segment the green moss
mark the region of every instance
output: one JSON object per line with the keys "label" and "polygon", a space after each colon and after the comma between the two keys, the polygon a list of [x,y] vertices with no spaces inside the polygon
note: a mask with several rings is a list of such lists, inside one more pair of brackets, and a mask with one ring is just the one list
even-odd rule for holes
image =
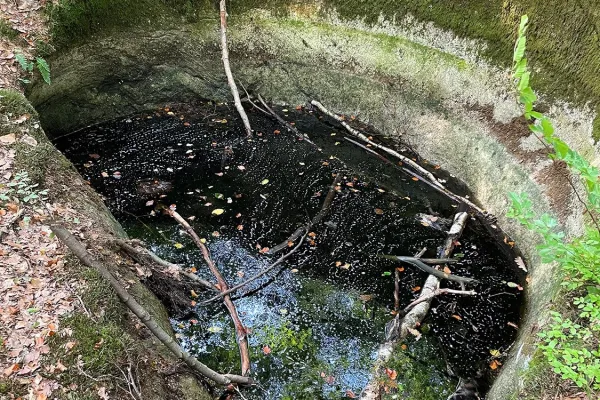
{"label": "green moss", "polygon": [[50,30],[53,42],[59,48],[81,42],[96,34],[139,26],[146,26],[154,30],[161,26],[170,26],[176,24],[196,22],[205,17],[208,10],[215,10],[209,0],[177,0],[171,1],[161,0],[62,0],[55,4],[50,2],[46,9],[49,20]]}
{"label": "green moss", "polygon": [[458,2],[450,0],[431,1],[427,0],[407,0],[402,2],[357,0],[353,1],[339,0],[327,0],[322,13],[336,12],[342,19],[351,20],[359,19],[374,25],[382,14],[388,20],[402,21],[409,13],[422,21],[430,21],[439,27],[453,32],[463,38],[480,39],[488,44],[481,54],[498,65],[510,66],[512,58],[515,31],[520,15],[527,13],[531,21],[528,37],[528,56],[532,66],[542,68],[542,73],[535,74],[533,85],[540,88],[546,93],[558,98],[565,98],[578,102],[589,100],[596,102],[600,99],[600,80],[596,79],[600,64],[598,25],[594,16],[600,12],[600,2],[552,2],[537,0],[469,0]]}
{"label": "green moss", "polygon": [[594,140],[594,144],[598,143],[599,140],[600,142],[600,105],[596,110],[596,116],[593,122],[592,137]]}
{"label": "green moss", "polygon": [[18,31],[12,28],[11,24],[9,22],[2,18],[0,18],[0,38],[5,38],[11,40],[15,40],[18,36]]}
{"label": "green moss", "polygon": [[[385,366],[397,372],[397,380],[393,381],[386,377],[384,384],[390,387],[396,387],[401,399],[436,400],[448,397],[454,390],[456,383],[446,376],[445,371],[446,367],[443,359],[439,353],[439,347],[434,337],[430,335],[424,334],[419,341],[409,340],[406,350],[397,347],[392,357]],[[394,394],[388,394],[383,399],[391,399]]]}

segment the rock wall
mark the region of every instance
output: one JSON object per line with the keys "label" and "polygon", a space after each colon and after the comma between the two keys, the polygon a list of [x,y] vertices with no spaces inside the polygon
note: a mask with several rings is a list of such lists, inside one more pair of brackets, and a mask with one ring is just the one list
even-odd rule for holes
{"label": "rock wall", "polygon": [[[506,65],[510,64],[515,27],[521,14],[528,11],[533,23],[528,37],[529,53],[548,113],[557,124],[557,133],[575,148],[598,163],[598,150],[593,137],[595,101],[600,97],[600,83],[594,77],[598,70],[596,18],[599,8],[597,3],[477,0],[463,2],[410,0],[401,2],[348,0],[300,1],[287,2],[272,0],[265,2],[232,2],[229,34],[233,74],[250,89],[275,101],[297,104],[315,98],[337,112],[357,115],[391,137],[409,141],[424,158],[436,163],[466,182],[482,205],[500,218],[498,223],[510,233],[528,258],[531,279],[521,335],[488,398],[509,399],[524,383],[521,377],[534,352],[532,327],[543,322],[543,312],[559,285],[550,265],[541,265],[534,249],[537,238],[505,218],[508,191],[528,192],[539,210],[556,214],[570,236],[582,231],[581,209],[567,189],[568,171],[551,164],[519,115]],[[217,12],[208,2],[188,2],[166,11],[162,2],[151,2],[142,14],[126,21],[106,19],[116,11],[106,6],[101,16],[82,5],[76,16],[55,9],[57,38],[61,50],[51,58],[53,85],[35,85],[28,95],[41,116],[42,124],[51,135],[61,135],[91,123],[174,102],[185,102],[200,98],[223,100],[230,98],[220,59]],[[120,2],[125,17],[131,10],[131,1]],[[91,5],[112,3],[107,0],[95,0]],[[97,24],[82,24],[93,16]],[[161,17],[150,19],[154,11]]]}

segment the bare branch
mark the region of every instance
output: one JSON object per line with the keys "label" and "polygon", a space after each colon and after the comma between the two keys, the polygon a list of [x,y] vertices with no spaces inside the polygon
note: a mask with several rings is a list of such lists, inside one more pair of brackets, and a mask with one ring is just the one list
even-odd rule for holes
{"label": "bare branch", "polygon": [[68,230],[61,226],[52,224],[51,228],[54,233],[86,266],[96,269],[111,285],[120,299],[177,358],[182,360],[190,367],[202,375],[222,385],[227,385],[231,383],[236,383],[248,385],[253,384],[253,380],[247,377],[229,374],[225,375],[219,373],[211,369],[191,355],[182,349],[180,345],[162,328],[158,324],[154,319],[126,290],[121,284],[109,271],[106,266],[95,260],[85,248]]}

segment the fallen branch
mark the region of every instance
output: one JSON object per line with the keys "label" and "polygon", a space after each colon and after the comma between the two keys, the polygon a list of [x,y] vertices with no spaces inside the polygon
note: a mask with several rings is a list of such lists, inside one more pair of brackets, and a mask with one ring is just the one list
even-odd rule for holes
{"label": "fallen branch", "polygon": [[317,107],[322,112],[335,119],[349,132],[354,136],[376,148],[382,150],[391,155],[392,155],[429,178],[429,180],[439,186],[443,186],[435,177],[434,175],[409,158],[400,154],[396,151],[374,142],[362,133],[355,129],[345,122],[342,118],[326,109],[321,103],[312,99],[311,104]]}
{"label": "fallen branch", "polygon": [[399,166],[372,149],[352,139],[345,137],[344,139],[352,143],[377,157],[383,161],[416,179],[423,182],[437,191],[445,195],[456,202],[464,204],[467,206],[485,220],[489,219],[492,216],[487,212],[479,207],[469,200],[452,192],[446,188],[436,180],[432,181],[407,168]]}
{"label": "fallen branch", "polygon": [[311,144],[316,146],[309,138],[306,134],[299,133],[299,130],[281,117],[272,109],[271,109],[259,94],[257,96],[263,107],[267,109],[270,114],[282,125],[286,127],[289,131],[293,132],[300,140],[304,140]]}
{"label": "fallen branch", "polygon": [[[418,258],[402,256],[386,255],[381,255],[378,257],[389,259],[396,260],[410,264],[414,266],[431,275],[433,275],[439,279],[443,279],[458,282],[462,285],[467,284],[475,283],[479,282],[475,279],[462,277],[439,270],[429,266],[419,259]],[[445,260],[443,259],[436,259],[439,260]]]}
{"label": "fallen branch", "polygon": [[473,296],[478,294],[474,291],[456,290],[447,288],[443,288],[441,289],[437,289],[433,292],[425,296],[421,296],[405,307],[402,311],[404,315],[417,305],[425,301],[428,301],[437,296],[447,294],[462,295],[466,295]]}
{"label": "fallen branch", "polygon": [[[400,312],[400,272],[397,267],[396,269],[395,267],[395,277],[394,306],[394,310],[396,313]],[[427,248],[425,246],[420,252],[415,255],[415,258],[421,259],[419,258],[426,252]],[[404,311],[404,316],[406,313],[406,311]]]}
{"label": "fallen branch", "polygon": [[[376,377],[366,386],[361,394],[361,400],[376,400],[380,398],[380,393],[381,387],[380,380],[376,378],[383,373],[385,363],[389,360],[393,353],[396,343],[405,338],[409,332],[414,330],[418,324],[420,324],[429,310],[430,305],[435,293],[439,288],[440,281],[435,275],[429,275],[423,287],[419,298],[424,297],[426,298],[413,306],[402,318],[399,313],[393,320],[392,327],[387,333],[386,342],[380,346],[376,363]],[[438,258],[449,258],[454,248],[455,240],[459,238],[464,228],[469,214],[465,212],[460,212],[455,215],[453,224],[449,232],[443,247],[439,250]]]}
{"label": "fallen branch", "polygon": [[226,0],[220,0],[220,13],[221,35],[222,59],[229,86],[230,86],[234,101],[235,106],[244,124],[248,137],[252,136],[252,131],[248,117],[241,103],[239,94],[231,69],[229,59],[229,53],[227,45],[227,38],[226,34],[227,30],[227,21]]}
{"label": "fallen branch", "polygon": [[140,264],[151,265],[154,263],[164,268],[167,273],[174,271],[199,284],[208,289],[216,292],[220,292],[218,288],[213,284],[208,281],[201,278],[195,274],[187,271],[181,266],[164,260],[151,251],[141,246],[135,247],[122,239],[118,239],[113,242],[128,254],[137,262]]}
{"label": "fallen branch", "polygon": [[308,229],[306,229],[306,232],[297,245],[290,251],[281,257],[272,264],[257,274],[243,282],[227,290],[222,292],[215,296],[209,299],[202,302],[201,304],[207,304],[231,293],[236,291],[263,276],[272,270],[290,256],[297,250],[300,248],[308,233]]}
{"label": "fallen branch", "polygon": [[213,370],[182,349],[180,345],[164,330],[160,327],[154,319],[127,291],[123,286],[109,271],[106,266],[94,259],[81,243],[64,227],[57,225],[51,225],[51,229],[54,233],[85,265],[98,271],[104,279],[108,281],[115,291],[117,295],[123,302],[162,343],[179,359],[183,361],[195,371],[221,385],[227,385],[231,383],[237,383],[247,385],[251,385],[255,382],[250,378],[243,376],[227,374],[221,374]]}
{"label": "fallen branch", "polygon": [[274,254],[288,247],[290,242],[295,242],[303,233],[308,231],[312,226],[319,224],[328,213],[337,191],[336,188],[341,181],[341,174],[338,173],[335,177],[333,182],[330,187],[327,195],[320,210],[307,226],[300,227],[289,237],[283,242],[275,246],[268,251],[267,254]]}
{"label": "fallen branch", "polygon": [[[235,327],[237,340],[240,352],[241,362],[241,367],[242,375],[246,376],[250,370],[250,365],[249,350],[247,336],[247,331],[240,319],[235,306],[229,295],[227,294],[223,296],[223,301],[226,307],[229,312]],[[185,230],[203,254],[203,257],[211,272],[215,277],[218,283],[220,292],[225,292],[229,289],[227,283],[214,263],[211,258],[207,247],[202,242],[200,238],[186,220],[174,210],[168,209],[165,211],[178,222]]]}

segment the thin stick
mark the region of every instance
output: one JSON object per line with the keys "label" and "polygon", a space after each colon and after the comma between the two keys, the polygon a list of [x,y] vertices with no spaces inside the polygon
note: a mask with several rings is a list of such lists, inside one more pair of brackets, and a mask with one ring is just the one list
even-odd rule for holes
{"label": "thin stick", "polygon": [[295,242],[303,233],[308,231],[312,226],[319,224],[328,213],[337,192],[336,188],[341,181],[341,174],[338,173],[335,177],[334,180],[330,186],[328,193],[319,212],[315,216],[308,225],[299,228],[289,237],[286,240],[270,249],[266,254],[274,254],[288,247],[290,242]]}
{"label": "thin stick", "polygon": [[429,301],[434,297],[445,294],[468,295],[472,296],[477,295],[477,292],[473,291],[456,290],[447,288],[443,288],[441,289],[436,289],[435,291],[424,296],[421,296],[408,305],[403,309],[403,312],[406,313],[419,304],[425,301]]}
{"label": "thin stick", "polygon": [[272,270],[290,256],[297,250],[300,248],[308,233],[308,229],[306,229],[306,233],[304,234],[299,242],[292,250],[281,257],[272,264],[257,274],[243,282],[227,290],[220,293],[209,299],[202,302],[201,304],[207,304],[240,289],[245,286],[263,276]]}
{"label": "thin stick", "polygon": [[169,261],[164,260],[151,251],[143,247],[139,246],[139,249],[120,239],[118,239],[113,242],[116,244],[134,259],[137,263],[147,265],[152,263],[145,259],[144,255],[148,257],[152,262],[162,267],[169,272],[174,271],[181,274],[191,280],[202,285],[204,287],[215,292],[220,292],[218,288],[213,284],[208,281],[201,278],[195,274],[187,271],[180,265],[168,262]]}
{"label": "thin stick", "polygon": [[462,277],[456,275],[447,273],[443,271],[438,270],[429,266],[417,258],[411,257],[402,256],[386,255],[379,255],[379,257],[389,259],[396,260],[410,264],[420,269],[425,272],[435,276],[439,279],[443,279],[461,283],[462,284],[471,283],[475,283],[479,282],[475,279]]}
{"label": "thin stick", "polygon": [[[235,306],[229,295],[227,294],[223,296],[223,301],[230,314],[236,330],[236,335],[240,353],[242,375],[245,376],[250,372],[250,365],[249,350],[247,336],[247,331],[240,319]],[[167,213],[177,221],[185,230],[190,236],[194,242],[201,251],[204,259],[210,270],[215,277],[218,283],[220,292],[225,292],[229,289],[227,283],[214,263],[211,258],[207,247],[202,242],[200,238],[186,220],[174,210],[166,209]]]}
{"label": "thin stick", "polygon": [[317,107],[322,112],[335,119],[349,132],[354,136],[367,143],[399,159],[424,175],[428,177],[431,182],[439,186],[443,186],[435,177],[434,175],[409,158],[402,155],[396,151],[374,142],[362,133],[348,125],[342,118],[326,109],[321,103],[312,99],[311,104]]}
{"label": "thin stick", "polygon": [[190,367],[202,375],[222,385],[227,385],[231,383],[236,383],[248,385],[253,384],[253,379],[246,377],[237,375],[221,374],[213,370],[182,349],[180,345],[164,330],[160,327],[153,317],[140,305],[114,277],[109,271],[106,266],[94,259],[81,243],[64,227],[57,225],[51,225],[51,229],[58,238],[87,266],[95,269],[111,284],[117,295],[123,302],[166,347],[179,359],[183,361]]}
{"label": "thin stick", "polygon": [[459,203],[465,204],[483,218],[486,219],[490,217],[489,213],[479,207],[469,200],[452,192],[436,181],[432,182],[424,177],[409,169],[404,167],[400,167],[385,157],[373,150],[349,138],[345,137],[346,140],[358,146],[377,157],[388,164],[413,177],[424,183],[453,200]]}
{"label": "thin stick", "polygon": [[226,0],[220,0],[220,10],[221,32],[222,59],[229,86],[230,86],[234,101],[235,106],[244,124],[248,138],[252,136],[252,131],[248,117],[241,103],[239,94],[231,69],[229,59],[229,53],[227,45],[227,38],[226,34],[227,30],[227,21]]}
{"label": "thin stick", "polygon": [[259,94],[257,96],[260,102],[278,122],[284,126],[290,131],[294,133],[300,140],[305,140],[309,143],[315,145],[312,141],[310,141],[309,137],[305,134],[300,133],[299,130],[281,117],[271,108],[267,104]]}

